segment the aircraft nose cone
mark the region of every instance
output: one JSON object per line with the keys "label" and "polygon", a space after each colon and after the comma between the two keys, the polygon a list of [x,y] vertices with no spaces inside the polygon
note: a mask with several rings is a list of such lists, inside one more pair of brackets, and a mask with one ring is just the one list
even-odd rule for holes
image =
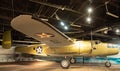
{"label": "aircraft nose cone", "polygon": [[119,52],[119,49],[118,48],[114,48],[114,49],[113,53],[116,54],[120,53]]}
{"label": "aircraft nose cone", "polygon": [[108,53],[106,54],[110,55],[114,55],[119,53],[119,49],[117,48],[109,48],[108,51]]}

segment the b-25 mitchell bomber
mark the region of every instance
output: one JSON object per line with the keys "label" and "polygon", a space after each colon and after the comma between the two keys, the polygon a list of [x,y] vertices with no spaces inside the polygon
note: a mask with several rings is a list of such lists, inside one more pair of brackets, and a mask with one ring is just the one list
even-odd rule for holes
{"label": "b-25 mitchell bomber", "polygon": [[[48,23],[38,18],[34,17],[30,15],[22,15],[15,17],[11,22],[11,26],[16,30],[35,39],[39,41],[44,44],[39,44],[31,45],[27,47],[16,47],[16,51],[19,52],[30,54],[42,56],[55,56],[62,57],[65,59],[61,60],[60,64],[62,68],[69,68],[71,63],[75,63],[76,62],[75,57],[84,57],[82,56],[91,57],[102,56],[106,57],[110,55],[114,55],[119,53],[119,49],[117,47],[113,48],[111,48],[113,44],[112,45],[108,43],[104,43],[99,41],[74,41],[70,38],[61,32],[56,28]],[[112,66],[111,65],[110,61],[106,60],[105,66],[108,67]],[[72,59],[68,59],[68,57],[70,58]],[[5,40],[4,42],[6,42]]]}

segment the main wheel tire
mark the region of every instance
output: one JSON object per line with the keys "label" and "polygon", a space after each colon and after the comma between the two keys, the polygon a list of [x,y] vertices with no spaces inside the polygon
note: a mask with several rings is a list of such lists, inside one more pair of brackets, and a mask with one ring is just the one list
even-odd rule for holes
{"label": "main wheel tire", "polygon": [[71,58],[70,61],[71,65],[72,64],[76,63],[76,59],[75,58]]}
{"label": "main wheel tire", "polygon": [[65,59],[66,60],[62,60],[61,63],[61,67],[64,69],[68,69],[70,66],[70,61]]}
{"label": "main wheel tire", "polygon": [[106,67],[111,67],[111,64],[108,60],[105,64]]}

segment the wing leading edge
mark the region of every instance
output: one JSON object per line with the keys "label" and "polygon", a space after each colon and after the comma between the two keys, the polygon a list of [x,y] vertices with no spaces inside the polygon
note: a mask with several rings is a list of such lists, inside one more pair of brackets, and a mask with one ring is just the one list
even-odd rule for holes
{"label": "wing leading edge", "polygon": [[51,25],[50,24],[39,19],[35,20],[37,19],[33,19],[31,15],[21,15],[19,16],[14,18],[11,22],[11,26],[16,30],[29,36],[41,42],[46,44],[51,47],[57,47],[60,46],[58,47],[62,46],[60,47],[65,46],[72,44],[72,43],[71,39],[61,32]]}

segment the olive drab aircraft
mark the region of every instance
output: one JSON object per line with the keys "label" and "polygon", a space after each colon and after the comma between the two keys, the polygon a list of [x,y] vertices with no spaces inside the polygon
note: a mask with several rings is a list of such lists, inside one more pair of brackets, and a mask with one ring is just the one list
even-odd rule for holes
{"label": "olive drab aircraft", "polygon": [[[85,56],[88,57],[103,56],[108,57],[106,56],[118,54],[119,50],[116,46],[116,48],[111,48],[112,44],[113,45],[115,44],[104,43],[97,40],[90,41],[86,40],[82,41],[77,41],[73,40],[61,32],[56,28],[49,23],[44,21],[40,19],[35,16],[27,15],[20,15],[16,17],[11,21],[11,26],[16,30],[35,39],[39,41],[44,44],[38,44],[20,47],[16,47],[16,52],[18,52],[30,54],[42,56],[56,56],[63,57],[63,59],[60,63],[61,67],[66,69],[70,67],[70,63],[71,64],[76,62],[75,57],[81,57]],[[2,40],[6,43],[2,44],[5,46],[8,45],[7,49],[10,45],[10,40]],[[105,66],[108,67],[112,66],[111,65],[110,60],[109,62],[106,58]],[[67,58],[69,57],[70,59]]]}

